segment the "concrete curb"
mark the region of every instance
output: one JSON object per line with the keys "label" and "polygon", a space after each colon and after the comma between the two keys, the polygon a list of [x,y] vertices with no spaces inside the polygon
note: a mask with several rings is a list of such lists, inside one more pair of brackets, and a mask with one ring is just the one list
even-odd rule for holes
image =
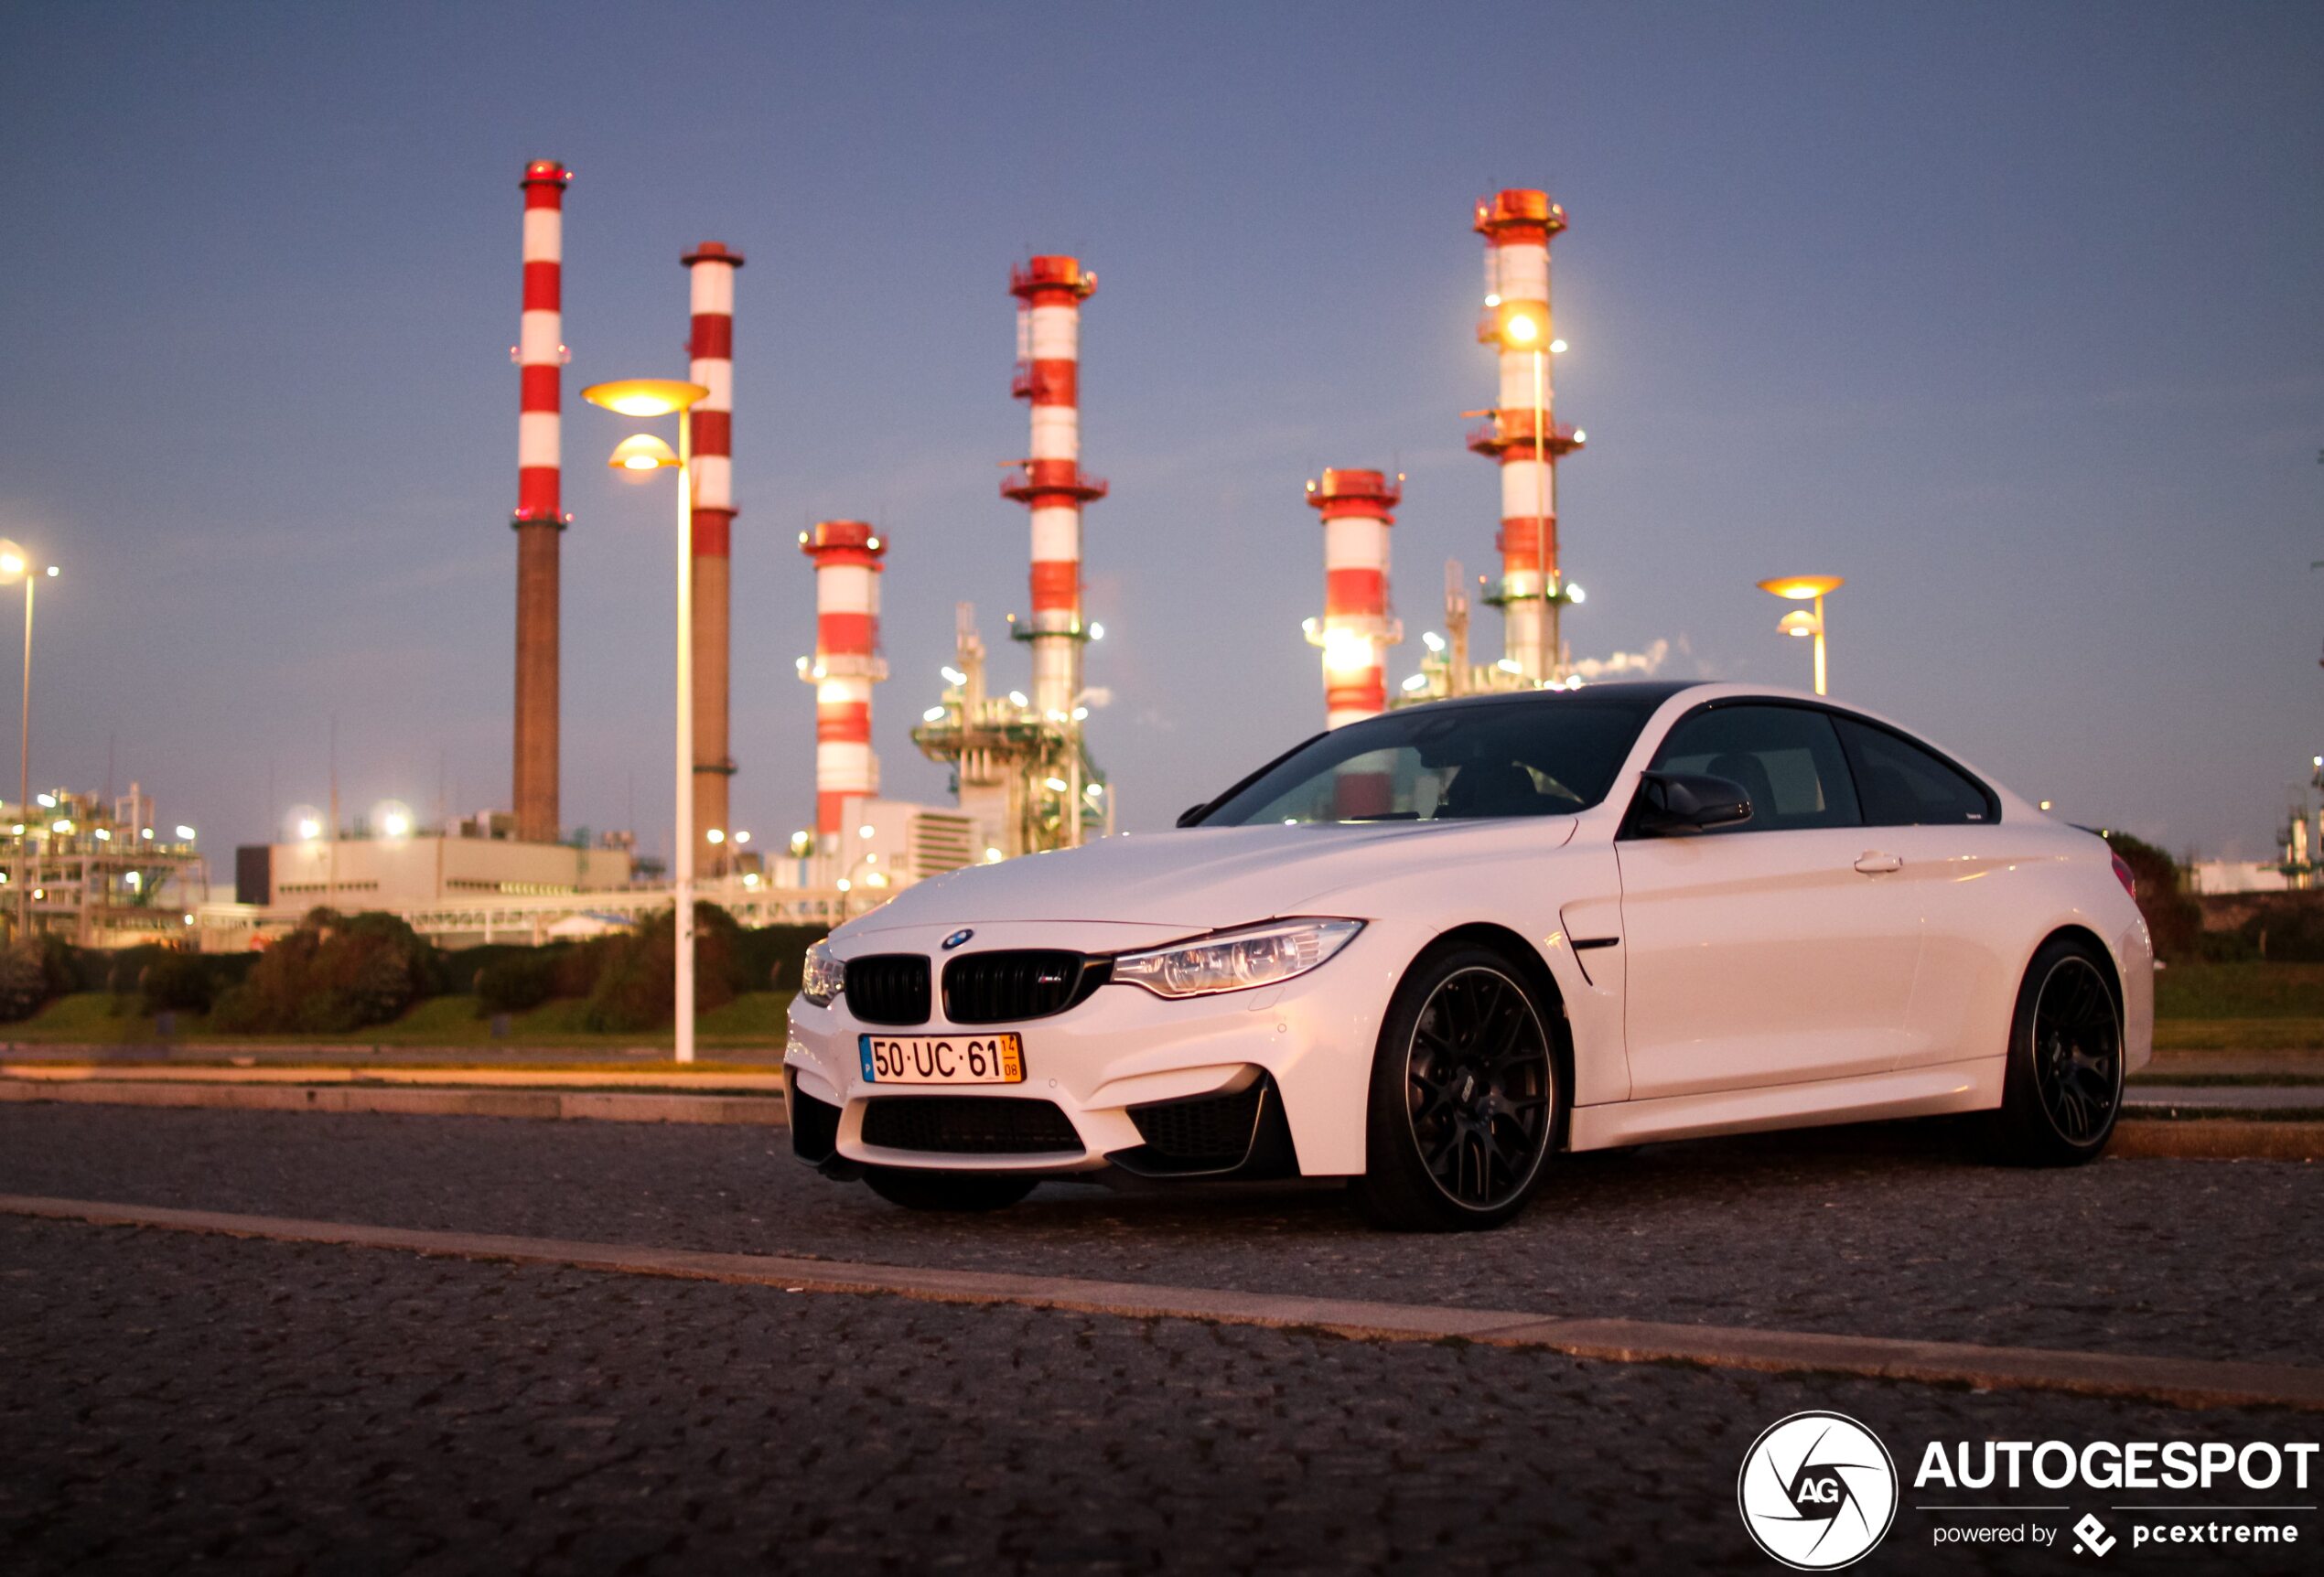
{"label": "concrete curb", "polygon": [[1616,1362],[1673,1362],[1765,1372],[1811,1372],[1920,1383],[2037,1390],[2148,1400],[2189,1408],[2270,1406],[2324,1412],[2324,1369],[2305,1367],[2085,1353],[1457,1308],[765,1256],[713,1253],[508,1236],[409,1229],[49,1198],[0,1196],[0,1213],[108,1227],[142,1228],[780,1288],[791,1293],[878,1293],[962,1304],[1004,1304],[1124,1317],[1157,1317],[1316,1331],[1364,1340],[1460,1340]]}
{"label": "concrete curb", "polygon": [[2127,1119],[2118,1121],[2106,1153],[2111,1157],[2132,1158],[2324,1161],[2324,1121],[2273,1121],[2261,1114],[2178,1119]]}
{"label": "concrete curb", "polygon": [[345,1112],[414,1115],[777,1126],[785,1123],[782,1101],[768,1096],[504,1089],[436,1089],[357,1085],[233,1084],[92,1080],[70,1082],[0,1079],[0,1102],[60,1102],[212,1110]]}

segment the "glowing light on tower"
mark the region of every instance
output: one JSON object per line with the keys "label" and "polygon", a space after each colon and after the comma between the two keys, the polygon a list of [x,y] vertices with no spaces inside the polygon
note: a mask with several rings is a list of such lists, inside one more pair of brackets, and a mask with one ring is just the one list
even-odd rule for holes
{"label": "glowing light on tower", "polygon": [[1043,715],[1071,713],[1081,692],[1081,644],[1087,637],[1081,610],[1081,511],[1083,504],[1105,495],[1106,483],[1085,476],[1079,467],[1078,342],[1081,303],[1096,290],[1096,277],[1071,256],[1040,255],[1012,270],[1010,290],[1018,300],[1018,362],[1012,392],[1030,402],[1030,447],[1020,474],[1005,482],[1001,492],[1028,507],[1031,529],[1031,616],[1017,634],[1031,643],[1033,706]]}
{"label": "glowing light on tower", "polygon": [[877,793],[878,767],[870,746],[871,687],[888,675],[878,652],[879,579],[888,542],[867,523],[855,520],[826,520],[800,535],[801,550],[815,565],[817,594],[817,650],[812,660],[800,659],[800,677],[817,687],[817,831],[823,852],[832,853],[845,827],[845,802]]}
{"label": "glowing light on tower", "polygon": [[[1401,628],[1389,613],[1390,529],[1401,493],[1400,485],[1377,470],[1326,469],[1319,480],[1307,483],[1307,503],[1320,512],[1325,531],[1326,611],[1319,627],[1310,621],[1310,638],[1321,647],[1328,727],[1336,728],[1387,710],[1384,649],[1401,639]],[[1361,756],[1340,774],[1336,793],[1340,816],[1378,815],[1389,810],[1393,781]]]}
{"label": "glowing light on tower", "polygon": [[1581,446],[1580,434],[1555,424],[1550,364],[1564,342],[1555,338],[1550,290],[1550,239],[1566,227],[1563,209],[1539,190],[1508,189],[1476,203],[1474,229],[1486,238],[1486,311],[1479,325],[1479,340],[1499,349],[1500,392],[1491,424],[1471,434],[1469,446],[1500,463],[1502,496],[1499,545],[1502,562],[1501,582],[1485,599],[1502,607],[1504,621],[1503,669],[1535,682],[1555,679],[1560,665],[1558,610],[1565,596],[1560,574],[1556,531],[1555,466],[1559,457]]}

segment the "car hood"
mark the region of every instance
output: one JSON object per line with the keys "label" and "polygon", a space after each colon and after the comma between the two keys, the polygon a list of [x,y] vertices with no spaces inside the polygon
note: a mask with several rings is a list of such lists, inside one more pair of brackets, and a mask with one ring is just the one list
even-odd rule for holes
{"label": "car hood", "polygon": [[1164,926],[1189,933],[1292,914],[1329,912],[1363,918],[1362,890],[1420,871],[1437,872],[1503,860],[1520,850],[1537,854],[1562,846],[1575,831],[1572,817],[1472,821],[1252,826],[1116,835],[1074,850],[1050,852],[989,865],[968,867],[919,883],[843,928],[850,935],[931,925],[956,926],[1019,921],[1080,921]]}

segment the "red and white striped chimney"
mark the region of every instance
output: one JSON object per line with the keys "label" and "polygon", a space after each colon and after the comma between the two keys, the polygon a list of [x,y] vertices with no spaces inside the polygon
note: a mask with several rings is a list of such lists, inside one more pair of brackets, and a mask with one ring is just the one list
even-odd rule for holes
{"label": "red and white striped chimney", "polygon": [[1503,607],[1505,659],[1526,679],[1538,681],[1555,678],[1559,662],[1556,608],[1563,596],[1557,551],[1555,466],[1560,456],[1579,446],[1578,435],[1555,426],[1551,385],[1550,239],[1566,227],[1563,209],[1540,190],[1507,189],[1476,202],[1474,229],[1486,239],[1486,313],[1479,324],[1479,339],[1499,348],[1500,392],[1493,424],[1471,436],[1470,447],[1499,460],[1501,481],[1501,582],[1486,599]]}
{"label": "red and white striped chimney", "polygon": [[826,520],[800,534],[801,551],[815,563],[817,593],[817,650],[811,665],[802,661],[801,677],[817,687],[817,830],[823,853],[834,853],[845,824],[845,801],[877,794],[879,770],[871,747],[870,718],[872,686],[888,676],[878,650],[879,580],[887,542],[868,523],[856,520]]}
{"label": "red and white striped chimney", "polygon": [[1083,504],[1105,495],[1106,483],[1082,475],[1079,466],[1078,342],[1081,303],[1096,289],[1096,277],[1071,256],[1039,255],[1011,270],[1010,292],[1020,301],[1014,395],[1030,401],[1030,448],[1020,475],[1004,482],[1003,495],[1028,505],[1031,525],[1031,614],[1027,627],[1017,633],[1031,642],[1033,705],[1043,716],[1071,713],[1081,691],[1081,646],[1086,638],[1081,606],[1081,510]]}
{"label": "red and white striped chimney", "polygon": [[511,520],[518,541],[515,696],[512,799],[520,840],[554,842],[559,834],[559,542],[567,520],[561,510],[560,384],[565,354],[561,323],[562,198],[572,173],[554,159],[529,162],[521,185],[524,193],[521,336],[514,353],[521,375],[519,502]]}
{"label": "red and white striped chimney", "polygon": [[[1389,614],[1390,528],[1402,494],[1399,484],[1375,469],[1326,469],[1319,480],[1307,483],[1308,503],[1320,512],[1325,529],[1326,612],[1312,638],[1321,646],[1329,729],[1384,713],[1387,703],[1384,651],[1401,638],[1401,628]],[[1340,773],[1335,788],[1339,812],[1343,817],[1380,815],[1391,809],[1392,778],[1361,758]]]}
{"label": "red and white striped chimney", "polygon": [[[681,260],[689,272],[691,305],[691,380],[710,391],[692,410],[694,777],[696,875],[716,874],[731,844],[729,789],[735,768],[729,747],[730,636],[730,533],[735,513],[731,468],[732,359],[735,274],[746,260],[719,241],[706,241]],[[707,836],[714,830],[727,835],[714,844]]]}

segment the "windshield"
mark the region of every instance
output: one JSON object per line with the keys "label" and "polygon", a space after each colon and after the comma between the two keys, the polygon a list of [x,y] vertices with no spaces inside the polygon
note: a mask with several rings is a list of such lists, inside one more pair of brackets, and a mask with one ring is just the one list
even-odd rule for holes
{"label": "windshield", "polygon": [[1602,799],[1653,705],[1544,695],[1504,703],[1416,706],[1354,724],[1317,737],[1233,790],[1193,824],[1210,826],[1343,821],[1456,820],[1571,814]]}

